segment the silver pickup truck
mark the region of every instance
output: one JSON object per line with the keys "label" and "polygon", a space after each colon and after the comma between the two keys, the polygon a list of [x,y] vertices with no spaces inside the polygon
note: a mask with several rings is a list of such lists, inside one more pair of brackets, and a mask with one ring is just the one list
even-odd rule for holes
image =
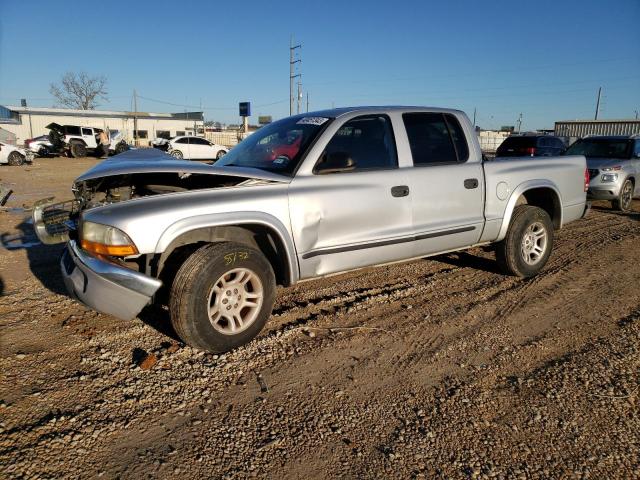
{"label": "silver pickup truck", "polygon": [[553,247],[554,231],[586,214],[586,188],[589,179],[584,156],[571,156],[484,161],[469,119],[458,110],[416,107],[359,107],[335,109],[290,117],[265,126],[239,144],[213,166],[172,159],[157,151],[130,151],[103,162],[79,177],[72,187],[76,199],[56,204],[44,202],[34,210],[34,225],[42,242],[68,241],[60,265],[68,293],[90,307],[123,319],[133,319],[149,302],[168,305],[174,330],[188,345],[214,352],[226,351],[249,341],[258,334],[271,314],[277,285],[289,286],[300,281],[359,268],[412,259],[494,243],[497,259],[507,273],[525,277],[534,276],[546,263]]}

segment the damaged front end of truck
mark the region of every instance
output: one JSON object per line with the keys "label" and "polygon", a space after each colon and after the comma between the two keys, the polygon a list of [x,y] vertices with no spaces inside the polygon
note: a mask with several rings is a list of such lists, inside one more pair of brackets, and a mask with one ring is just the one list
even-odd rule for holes
{"label": "damaged front end of truck", "polygon": [[59,203],[52,198],[43,199],[35,204],[32,217],[35,231],[41,242],[47,244],[68,243],[59,262],[64,281],[70,295],[93,309],[124,319],[134,318],[144,306],[151,302],[162,283],[144,268],[144,263],[149,261],[150,252],[140,252],[124,232],[113,226],[87,221],[85,215],[120,204],[129,211],[125,204],[135,209],[139,200],[153,196],[170,195],[178,201],[181,193],[241,186],[259,185],[283,181],[281,176],[256,169],[221,167],[172,159],[156,150],[147,152],[138,150],[128,152],[100,163],[76,179],[72,187],[73,198]]}

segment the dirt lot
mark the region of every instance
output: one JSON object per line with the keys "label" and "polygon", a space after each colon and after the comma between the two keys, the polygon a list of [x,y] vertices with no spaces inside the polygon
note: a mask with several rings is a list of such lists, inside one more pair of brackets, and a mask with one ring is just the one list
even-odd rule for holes
{"label": "dirt lot", "polygon": [[[136,321],[124,322],[88,310],[66,297],[57,273],[57,248],[33,244],[31,229],[21,210],[0,211],[0,276],[4,285],[0,305],[0,478],[71,477],[136,478],[152,477],[257,478],[640,478],[640,201],[634,203],[635,214],[613,213],[606,203],[596,205],[588,217],[558,232],[555,250],[543,273],[528,282],[498,273],[491,252],[479,249],[377,269],[364,270],[279,290],[275,312],[265,332],[250,345],[223,356],[205,355],[179,344],[172,336],[164,309],[147,310]],[[0,182],[12,184],[15,193],[7,206],[18,209],[46,195],[66,199],[71,180],[95,160],[47,159],[28,167],[0,167]]]}

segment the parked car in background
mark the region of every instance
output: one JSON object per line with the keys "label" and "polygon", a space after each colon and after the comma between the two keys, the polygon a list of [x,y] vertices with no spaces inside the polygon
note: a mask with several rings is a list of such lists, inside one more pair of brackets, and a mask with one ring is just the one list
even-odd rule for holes
{"label": "parked car in background", "polygon": [[50,140],[48,135],[42,135],[25,141],[25,148],[33,153],[34,155],[43,157],[44,156],[54,155],[55,151],[54,147]]}
{"label": "parked car in background", "polygon": [[170,141],[173,137],[170,138],[158,137],[151,141],[151,145],[152,147],[166,152],[169,149]]}
{"label": "parked car in background", "polygon": [[17,166],[32,162],[34,153],[19,147],[0,142],[0,164],[7,164],[13,166]]}
{"label": "parked car in background", "polygon": [[566,149],[564,142],[558,137],[547,135],[511,135],[501,143],[496,150],[496,157],[517,157],[528,156],[532,157],[543,156],[553,156],[562,155]]}
{"label": "parked car in background", "polygon": [[631,206],[632,199],[640,196],[640,135],[633,136],[592,136],[579,139],[567,149],[566,155],[582,155],[586,156],[589,173],[589,180],[588,198],[598,200],[610,200],[613,208],[623,211],[628,211]]}
{"label": "parked car in background", "polygon": [[[60,125],[56,123],[50,123],[46,128],[50,129],[49,138],[56,154],[66,154],[75,158],[88,156],[88,154],[101,156],[102,152],[98,147],[98,134],[104,130],[98,128],[73,125]],[[128,150],[129,147],[122,134],[119,130],[112,130],[109,132],[111,141],[109,149],[111,154],[118,154]]]}
{"label": "parked car in background", "polygon": [[179,159],[197,160],[210,159],[221,159],[229,150],[228,148],[211,142],[201,137],[189,136],[176,136],[169,141],[167,152],[172,156]]}
{"label": "parked car in background", "polygon": [[278,285],[288,286],[304,280],[359,268],[412,259],[494,243],[496,257],[505,272],[522,277],[533,277],[544,267],[552,251],[555,231],[586,214],[586,162],[584,156],[504,159],[484,163],[475,131],[463,111],[414,107],[357,107],[327,110],[285,118],[262,127],[213,165],[175,160],[148,162],[144,158],[161,152],[125,152],[120,162],[104,161],[77,178],[72,189],[76,198],[65,204],[38,205],[33,212],[34,228],[43,243],[69,240],[61,262],[61,275],[70,294],[94,309],[125,319],[132,319],[151,301],[168,307],[175,332],[190,346],[221,353],[254,339],[271,314]]}

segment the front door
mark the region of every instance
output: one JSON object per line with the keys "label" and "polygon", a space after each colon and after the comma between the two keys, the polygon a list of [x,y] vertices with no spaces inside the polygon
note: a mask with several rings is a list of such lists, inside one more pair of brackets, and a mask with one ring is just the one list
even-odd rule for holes
{"label": "front door", "polygon": [[[368,115],[354,118],[342,125],[326,146],[312,174],[295,177],[289,188],[289,203],[291,222],[302,278],[328,274],[411,257],[412,246],[411,229],[411,206],[408,194],[406,169],[399,169],[391,122],[386,115]],[[343,160],[343,167],[328,166],[335,157]]]}
{"label": "front door", "polygon": [[484,195],[483,168],[480,158],[470,158],[470,151],[465,134],[458,119],[451,114],[425,112],[403,113],[403,120],[413,161],[413,167],[409,176],[416,255],[426,255],[469,246],[479,241],[484,221]]}

